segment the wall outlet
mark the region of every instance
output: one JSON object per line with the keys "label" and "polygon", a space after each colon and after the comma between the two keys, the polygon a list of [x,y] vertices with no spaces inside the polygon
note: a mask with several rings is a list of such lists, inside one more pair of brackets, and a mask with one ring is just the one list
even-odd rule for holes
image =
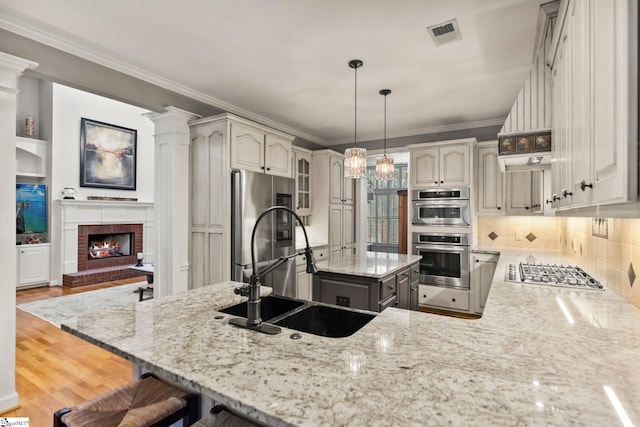
{"label": "wall outlet", "polygon": [[608,220],[605,218],[592,218],[592,235],[596,237],[605,238],[603,239],[608,239]]}

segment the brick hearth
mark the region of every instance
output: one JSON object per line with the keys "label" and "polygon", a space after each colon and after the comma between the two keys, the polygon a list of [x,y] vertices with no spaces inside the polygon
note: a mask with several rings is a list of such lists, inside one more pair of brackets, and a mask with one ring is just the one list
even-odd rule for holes
{"label": "brick hearth", "polygon": [[[145,275],[127,268],[137,262],[136,254],[143,251],[143,224],[100,224],[98,225],[78,225],[77,264],[77,273],[63,274],[63,286],[75,287],[116,280],[135,277],[145,277]],[[87,255],[89,244],[89,235],[102,234],[114,234],[117,233],[133,233],[132,244],[132,252],[130,256],[124,256],[93,260],[89,260]]]}

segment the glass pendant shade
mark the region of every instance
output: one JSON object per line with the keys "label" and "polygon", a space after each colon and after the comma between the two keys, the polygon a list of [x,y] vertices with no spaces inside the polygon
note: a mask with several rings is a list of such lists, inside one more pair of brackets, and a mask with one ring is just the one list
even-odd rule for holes
{"label": "glass pendant shade", "polygon": [[345,150],[344,167],[344,174],[345,178],[358,179],[362,179],[366,177],[366,163],[367,149],[357,147],[357,71],[363,64],[362,60],[356,60],[349,61],[349,67],[354,69],[355,84],[354,99],[354,147]]}
{"label": "glass pendant shade", "polygon": [[388,157],[386,155],[376,160],[376,180],[389,180],[393,179],[394,175],[394,163],[393,159]]}
{"label": "glass pendant shade", "polygon": [[353,147],[345,150],[344,168],[345,178],[359,179],[365,177],[366,169],[366,163],[367,151],[365,148]]}

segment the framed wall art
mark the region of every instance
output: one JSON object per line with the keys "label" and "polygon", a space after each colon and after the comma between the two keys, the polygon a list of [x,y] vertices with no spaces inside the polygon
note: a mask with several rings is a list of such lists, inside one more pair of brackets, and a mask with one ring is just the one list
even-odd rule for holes
{"label": "framed wall art", "polygon": [[81,117],[80,187],[104,188],[124,190],[136,190],[137,130],[126,128]]}

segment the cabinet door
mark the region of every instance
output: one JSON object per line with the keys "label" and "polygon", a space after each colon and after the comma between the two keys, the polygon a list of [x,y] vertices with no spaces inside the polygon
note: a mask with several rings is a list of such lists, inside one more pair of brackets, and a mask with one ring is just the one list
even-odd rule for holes
{"label": "cabinet door", "polygon": [[628,200],[629,160],[629,143],[638,144],[629,140],[628,129],[628,111],[637,111],[627,105],[629,95],[628,90],[629,48],[627,40],[631,37],[628,27],[628,6],[626,1],[594,1],[590,3],[593,8],[593,39],[592,63],[593,75],[592,79],[593,89],[592,111],[593,133],[592,156],[593,161],[592,204],[606,204],[624,202]]}
{"label": "cabinet door", "polygon": [[353,205],[354,203],[354,188],[356,180],[349,178],[342,178],[344,179],[343,186],[343,199],[345,204]]}
{"label": "cabinet door", "polygon": [[344,175],[344,162],[342,158],[330,156],[330,168],[329,197],[329,203],[334,204],[339,204],[343,203],[343,185],[345,180]]}
{"label": "cabinet door", "polygon": [[411,309],[411,292],[410,273],[409,269],[404,270],[406,271],[400,272],[397,276],[398,308]]}
{"label": "cabinet door", "polygon": [[274,175],[286,177],[292,177],[291,164],[291,141],[278,135],[266,134],[265,157],[265,169],[267,173]]}
{"label": "cabinet door", "polygon": [[411,179],[413,188],[421,188],[439,186],[439,171],[438,148],[430,148],[428,149],[421,149],[412,151],[410,160],[411,170]]}
{"label": "cabinet door", "polygon": [[310,183],[311,173],[310,169],[311,165],[311,153],[295,151],[294,162],[296,184],[296,211],[300,216],[311,215],[311,206],[310,202],[311,198],[311,181]]}
{"label": "cabinet door", "polygon": [[591,173],[590,168],[590,150],[591,140],[589,110],[590,103],[589,78],[589,37],[585,37],[589,32],[589,2],[575,1],[570,4],[567,12],[569,21],[567,30],[571,32],[569,41],[572,52],[572,77],[570,82],[571,88],[571,104],[570,119],[571,125],[570,162],[570,172],[568,186],[566,187],[571,208],[586,206],[590,203],[589,198],[591,192],[580,191],[580,184],[582,180],[590,180]]}
{"label": "cabinet door", "polygon": [[247,170],[259,172],[264,172],[264,154],[265,134],[253,128],[234,123],[231,123],[231,167],[237,169]]}
{"label": "cabinet door", "polygon": [[542,214],[544,210],[544,175],[543,171],[535,170],[537,171],[531,171],[531,214]]}
{"label": "cabinet door", "polygon": [[470,168],[468,163],[470,159],[469,145],[455,145],[453,146],[446,146],[439,149],[439,180],[440,185],[451,186],[468,186],[470,182],[469,177],[469,172]]}
{"label": "cabinet door", "polygon": [[531,213],[531,171],[505,172],[506,186],[506,215],[527,215]]}
{"label": "cabinet door", "polygon": [[354,210],[353,206],[345,205],[343,208],[342,224],[343,236],[343,247],[353,247],[355,244],[355,229],[354,225],[355,219]]}
{"label": "cabinet door", "polygon": [[504,192],[503,183],[503,174],[500,170],[498,162],[498,147],[479,147],[477,151],[478,155],[478,191],[477,214],[486,214],[497,215],[504,214],[503,203],[503,196]]}
{"label": "cabinet door", "polygon": [[329,205],[329,240],[330,252],[332,256],[338,255],[341,256],[343,247],[343,205]]}
{"label": "cabinet door", "polygon": [[39,246],[26,246],[19,249],[18,272],[18,286],[25,285],[50,282],[50,246],[47,245]]}

